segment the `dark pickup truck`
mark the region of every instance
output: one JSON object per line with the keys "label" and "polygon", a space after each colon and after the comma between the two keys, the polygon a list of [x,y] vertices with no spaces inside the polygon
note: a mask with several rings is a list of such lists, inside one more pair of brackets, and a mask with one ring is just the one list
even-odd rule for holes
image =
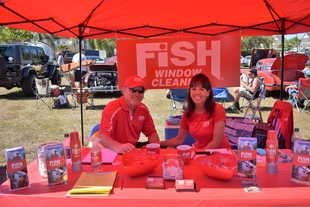
{"label": "dark pickup truck", "polygon": [[54,63],[48,61],[49,59],[48,55],[46,55],[42,47],[36,46],[30,46],[19,44],[2,44],[0,47],[0,87],[3,87],[9,90],[15,87],[21,87],[26,97],[27,96],[35,96],[36,92],[35,78],[49,78],[53,85],[61,85],[61,74]]}

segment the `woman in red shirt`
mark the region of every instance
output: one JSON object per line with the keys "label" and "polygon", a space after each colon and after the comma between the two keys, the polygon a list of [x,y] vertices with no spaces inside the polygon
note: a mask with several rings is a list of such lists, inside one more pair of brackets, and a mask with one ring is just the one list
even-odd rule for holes
{"label": "woman in red shirt", "polygon": [[189,91],[186,101],[187,103],[187,107],[181,119],[180,128],[177,136],[169,140],[159,142],[163,146],[175,146],[179,145],[183,143],[188,133],[189,132],[196,141],[193,145],[197,149],[207,149],[226,148],[230,148],[230,145],[228,139],[224,133],[224,131],[226,120],[226,115],[224,107],[214,101],[212,88],[211,83],[208,77],[201,73],[194,76],[193,77],[190,82]]}

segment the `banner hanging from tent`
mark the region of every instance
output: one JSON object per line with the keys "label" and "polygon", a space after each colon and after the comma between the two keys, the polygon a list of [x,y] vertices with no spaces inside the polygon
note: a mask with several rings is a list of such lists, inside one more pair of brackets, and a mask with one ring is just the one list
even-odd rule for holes
{"label": "banner hanging from tent", "polygon": [[182,88],[187,88],[189,84],[191,77],[198,73],[203,73],[208,76],[211,81],[213,87],[232,87],[240,85],[240,48],[241,36],[216,36],[214,37],[175,38],[142,39],[122,40],[117,40],[117,52],[119,76],[119,87],[122,88],[126,78],[132,75],[139,75],[146,81],[147,89]]}

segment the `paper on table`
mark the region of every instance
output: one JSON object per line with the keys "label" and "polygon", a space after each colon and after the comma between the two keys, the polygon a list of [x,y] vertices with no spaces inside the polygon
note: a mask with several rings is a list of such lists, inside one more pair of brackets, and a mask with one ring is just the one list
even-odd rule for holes
{"label": "paper on table", "polygon": [[[116,152],[106,148],[101,148],[102,159],[102,163],[112,164],[115,159],[117,155],[117,153]],[[82,163],[91,163],[91,160],[90,151],[82,161]]]}
{"label": "paper on table", "polygon": [[197,150],[196,153],[195,159],[196,157],[205,156],[206,154],[209,155],[217,153],[226,154],[230,154],[235,155],[234,151],[230,149],[229,150],[225,148],[221,148],[217,149],[206,149],[202,151],[200,150],[201,151]]}
{"label": "paper on table", "polygon": [[211,153],[218,152],[224,154],[232,154],[232,152],[231,151],[226,149],[227,148],[219,148],[217,149],[206,149],[206,151]]}
{"label": "paper on table", "polygon": [[67,193],[66,197],[75,196],[105,196],[109,195],[112,189],[117,176],[117,171],[112,171],[114,172],[96,172],[92,173],[82,172],[79,178],[71,190]]}

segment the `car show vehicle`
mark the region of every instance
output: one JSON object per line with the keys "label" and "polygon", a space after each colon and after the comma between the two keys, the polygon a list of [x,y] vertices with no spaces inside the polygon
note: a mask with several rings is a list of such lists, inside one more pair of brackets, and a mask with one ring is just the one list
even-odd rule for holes
{"label": "car show vehicle", "polygon": [[246,66],[250,66],[250,64],[251,56],[249,55],[244,57],[246,60],[247,61]]}
{"label": "car show vehicle", "polygon": [[72,59],[75,54],[76,54],[76,52],[66,51],[64,53],[64,64],[72,63]]}
{"label": "car show vehicle", "polygon": [[[253,49],[251,57],[251,67],[256,67],[258,74],[258,76],[263,78],[266,88],[266,94],[271,91],[276,91],[281,90],[281,75],[282,77],[281,66],[282,58],[280,57],[275,58],[271,58],[274,54],[272,49]],[[302,71],[305,67],[309,56],[299,53],[288,53],[284,55],[283,80],[283,91],[286,86],[290,85],[297,81],[304,76]],[[241,70],[241,77],[245,77],[242,74],[246,74],[248,70]]]}
{"label": "car show vehicle", "polygon": [[34,46],[19,44],[0,44],[0,87],[3,87],[9,90],[15,87],[22,88],[25,96],[36,96],[36,89],[35,78],[49,78],[53,85],[61,85],[61,74],[54,63],[49,60],[50,56],[45,53],[43,48],[39,46]]}
{"label": "car show vehicle", "polygon": [[106,59],[106,52],[103,50],[85,50],[85,55],[88,60],[104,60],[105,57]]}
{"label": "car show vehicle", "polygon": [[245,59],[241,54],[240,59],[240,65],[243,66],[248,66],[248,62],[247,59]]}
{"label": "car show vehicle", "polygon": [[89,88],[95,93],[100,92],[104,92],[106,93],[111,92],[115,92],[120,91],[118,87],[118,73],[117,62],[117,58],[118,57],[115,56],[111,57],[106,60],[99,60],[93,61],[93,63],[89,66],[90,72],[87,73],[83,78],[83,85],[85,85]]}

